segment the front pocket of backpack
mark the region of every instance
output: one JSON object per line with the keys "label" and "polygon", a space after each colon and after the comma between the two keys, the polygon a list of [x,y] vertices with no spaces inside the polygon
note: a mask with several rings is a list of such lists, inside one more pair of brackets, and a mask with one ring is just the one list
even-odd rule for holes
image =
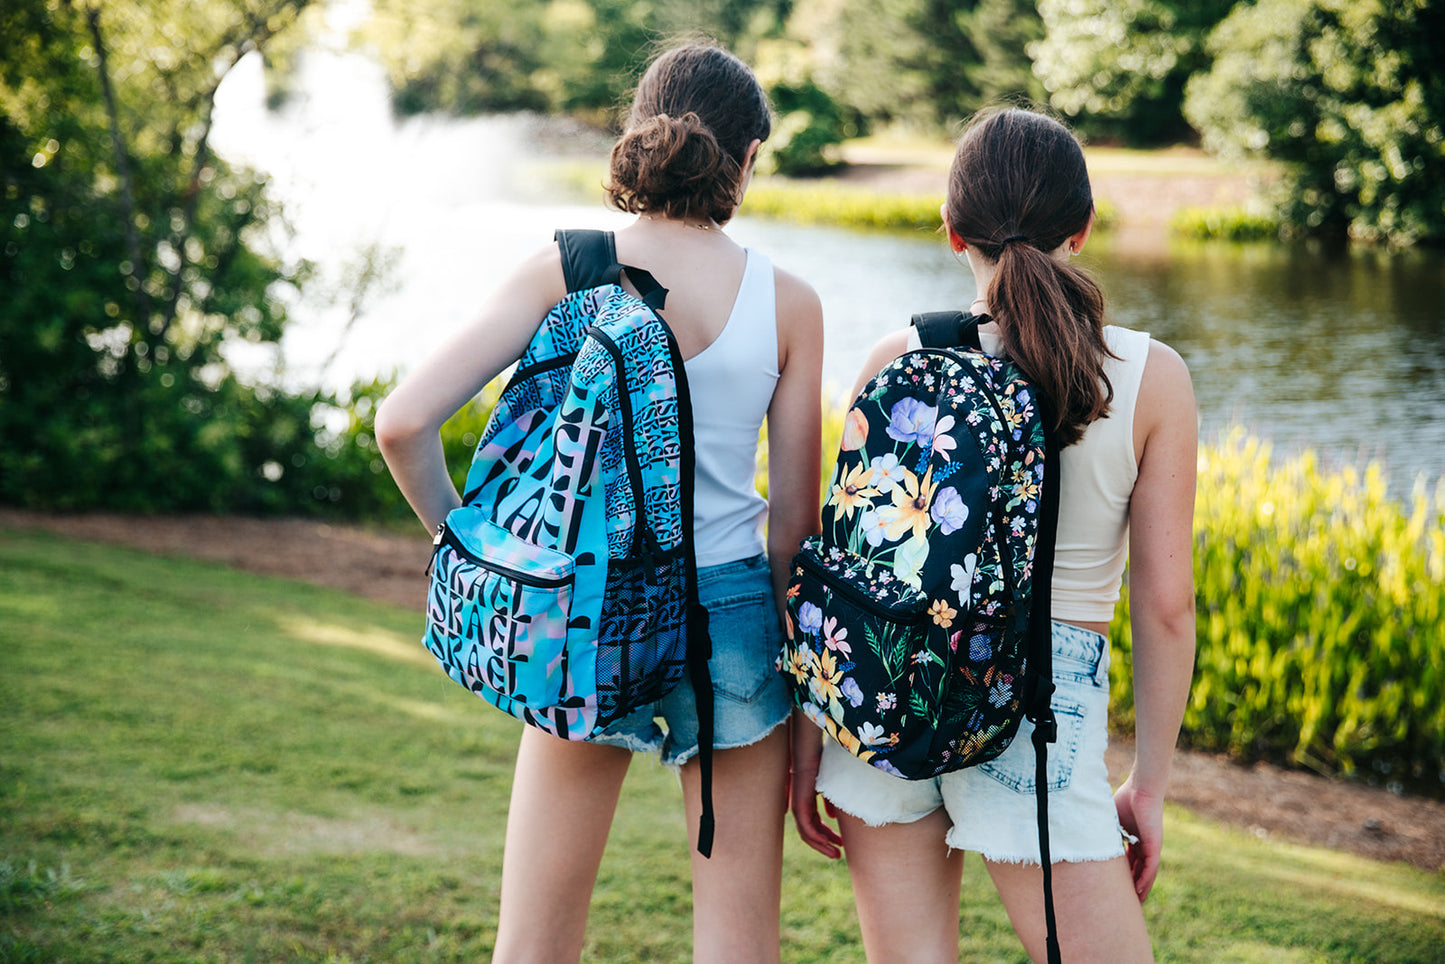
{"label": "front pocket of backpack", "polygon": [[463,508],[450,514],[434,554],[428,604],[427,646],[452,678],[474,692],[492,694],[537,710],[557,706],[569,697],[564,656],[575,564],[566,553],[532,544],[485,518],[479,511]]}
{"label": "front pocket of backpack", "polygon": [[787,601],[793,637],[785,646],[782,664],[797,701],[810,714],[808,703],[835,725],[814,719],[830,731],[843,726],[856,742],[838,737],[855,755],[871,755],[894,743],[910,709],[910,697],[905,690],[928,634],[927,597],[882,567],[871,566],[859,556],[832,550],[825,558],[806,545],[796,558]]}

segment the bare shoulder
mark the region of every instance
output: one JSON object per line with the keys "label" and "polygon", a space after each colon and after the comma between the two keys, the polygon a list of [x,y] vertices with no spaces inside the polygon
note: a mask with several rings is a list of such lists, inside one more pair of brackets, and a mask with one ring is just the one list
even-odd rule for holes
{"label": "bare shoulder", "polygon": [[538,299],[554,304],[566,295],[566,286],[559,245],[554,241],[538,249],[521,261],[504,284],[504,289],[515,286],[528,288],[536,292]]}
{"label": "bare shoulder", "polygon": [[1152,462],[1157,467],[1161,460],[1192,463],[1198,432],[1198,413],[1188,366],[1175,350],[1162,342],[1151,340],[1135,408],[1134,444],[1141,469]]}
{"label": "bare shoulder", "polygon": [[791,324],[795,318],[805,324],[821,324],[822,312],[820,300],[814,288],[802,278],[774,265],[774,274],[777,311],[780,321],[787,318]]}
{"label": "bare shoulder", "polygon": [[802,360],[809,370],[820,368],[824,335],[821,302],[813,287],[797,276],[774,266],[775,307],[778,344],[778,362],[780,370],[787,370],[791,362]]}
{"label": "bare shoulder", "polygon": [[1138,410],[1162,417],[1172,414],[1182,414],[1186,411],[1192,421],[1194,406],[1194,398],[1191,378],[1187,365],[1179,354],[1165,343],[1151,339],[1147,358],[1140,384]]}

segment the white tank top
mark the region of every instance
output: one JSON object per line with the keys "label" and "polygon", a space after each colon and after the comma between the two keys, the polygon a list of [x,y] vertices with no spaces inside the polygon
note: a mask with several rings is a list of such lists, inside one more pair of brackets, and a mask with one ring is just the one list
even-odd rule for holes
{"label": "white tank top", "polygon": [[[1105,358],[1103,368],[1114,390],[1109,415],[1090,424],[1077,442],[1061,450],[1061,492],[1052,588],[1052,618],[1076,622],[1109,622],[1118,599],[1127,556],[1129,505],[1139,466],[1133,443],[1133,423],[1140,385],[1149,350],[1149,334],[1115,326],[1104,326],[1105,342],[1119,359]],[[1001,338],[988,332],[980,332],[981,347],[990,354],[1003,355]],[[910,334],[909,348],[918,347],[917,330]]]}
{"label": "white tank top", "polygon": [[694,532],[697,566],[704,567],[749,558],[763,552],[767,503],[756,490],[755,481],[759,434],[779,376],[774,275],[770,260],[763,254],[747,248],[745,271],[727,323],[711,344],[684,363],[693,410],[695,447]]}

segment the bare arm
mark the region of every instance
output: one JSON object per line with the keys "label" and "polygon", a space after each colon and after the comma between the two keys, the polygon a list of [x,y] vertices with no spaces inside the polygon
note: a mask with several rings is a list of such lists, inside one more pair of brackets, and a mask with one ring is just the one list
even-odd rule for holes
{"label": "bare arm", "polygon": [[1136,411],[1136,448],[1139,452],[1139,472],[1130,504],[1130,599],[1137,754],[1130,775],[1115,796],[1122,824],[1141,841],[1130,847],[1129,857],[1139,900],[1145,900],[1157,874],[1162,843],[1162,807],[1174,750],[1192,678],[1196,633],[1192,551],[1197,449],[1197,413],[1188,370],[1172,348],[1152,342]]}
{"label": "bare arm", "polygon": [[768,474],[769,503],[768,550],[781,619],[785,595],[790,563],[802,539],[820,531],[819,506],[821,451],[821,371],[823,339],[821,306],[815,292],[803,282],[778,271],[779,380],[775,388],[767,416],[769,445]]}
{"label": "bare arm", "polygon": [[375,433],[381,452],[400,490],[427,529],[432,531],[461,500],[448,474],[439,433],[441,425],[497,375],[519,358],[548,310],[566,294],[558,247],[551,244],[527,260],[507,279],[480,316],[419,365],[382,403],[375,418]]}

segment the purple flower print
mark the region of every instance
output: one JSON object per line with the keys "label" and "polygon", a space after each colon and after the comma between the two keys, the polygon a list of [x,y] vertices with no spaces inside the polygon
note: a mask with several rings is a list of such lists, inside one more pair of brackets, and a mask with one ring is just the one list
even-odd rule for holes
{"label": "purple flower print", "polygon": [[939,490],[935,495],[930,515],[944,535],[949,535],[961,528],[968,518],[970,510],[954,487],[950,486]]}
{"label": "purple flower print", "polygon": [[803,602],[799,609],[798,616],[798,626],[806,635],[816,635],[821,628],[823,616],[820,608],[810,602]]}
{"label": "purple flower print", "polygon": [[926,405],[918,399],[906,396],[894,405],[890,414],[890,423],[886,431],[890,437],[900,442],[931,445],[937,413],[936,407]]}
{"label": "purple flower print", "polygon": [[877,511],[869,509],[860,516],[859,523],[864,533],[867,543],[875,548],[881,545],[886,537],[887,527],[886,523],[881,520]]}
{"label": "purple flower print", "polygon": [[840,688],[842,693],[847,699],[851,706],[856,707],[860,707],[864,699],[864,695],[856,681],[851,677],[845,678]]}

